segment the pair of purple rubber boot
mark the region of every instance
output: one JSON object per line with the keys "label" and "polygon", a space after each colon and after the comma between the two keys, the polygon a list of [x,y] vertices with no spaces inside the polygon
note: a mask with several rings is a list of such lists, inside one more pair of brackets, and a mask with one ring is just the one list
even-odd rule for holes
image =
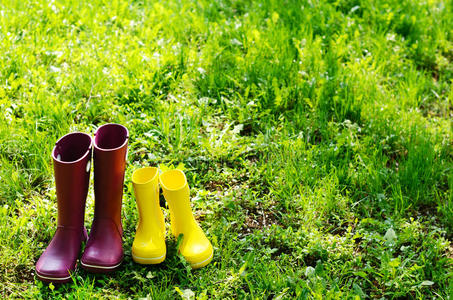
{"label": "pair of purple rubber boot", "polygon": [[[86,271],[102,273],[113,271],[119,267],[123,259],[121,211],[124,177],[126,161],[128,138],[128,131],[124,126],[117,124],[107,124],[98,128],[93,139],[87,134],[78,132],[67,134],[58,140],[52,152],[56,188],[58,212],[58,226],[55,234],[49,245],[36,263],[36,272],[39,279],[47,282],[62,283],[71,281],[71,274],[75,271],[82,243],[88,239],[84,252],[80,260],[81,265]],[[88,193],[92,152],[94,164],[94,183],[95,205],[94,217],[89,237],[84,226],[84,217],[86,198]]]}

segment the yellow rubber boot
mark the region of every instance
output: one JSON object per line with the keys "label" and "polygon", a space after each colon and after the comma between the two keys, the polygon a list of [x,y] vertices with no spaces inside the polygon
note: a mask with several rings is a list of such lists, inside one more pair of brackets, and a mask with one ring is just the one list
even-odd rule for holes
{"label": "yellow rubber boot", "polygon": [[183,233],[183,239],[178,250],[185,258],[189,263],[193,269],[200,268],[207,265],[213,259],[213,247],[196,221],[191,210],[189,194],[189,189],[185,174],[180,170],[170,170],[160,174],[160,182],[164,196],[170,208],[170,214],[172,234],[176,237]]}
{"label": "yellow rubber boot", "polygon": [[164,215],[159,205],[159,186],[158,182],[159,174],[158,169],[153,167],[144,167],[133,172],[132,179],[136,201],[139,213],[139,221],[132,247],[132,257],[135,262],[142,264],[157,264],[163,262],[166,256],[165,231]]}

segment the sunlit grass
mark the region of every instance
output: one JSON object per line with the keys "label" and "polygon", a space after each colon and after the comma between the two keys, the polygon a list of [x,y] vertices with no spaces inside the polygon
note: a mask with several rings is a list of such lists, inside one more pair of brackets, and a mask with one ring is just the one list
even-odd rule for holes
{"label": "sunlit grass", "polygon": [[[298,1],[294,0],[238,1],[99,1],[6,1],[0,1],[0,268],[0,282],[3,296],[33,298],[145,297],[166,299],[187,295],[198,299],[219,298],[363,298],[422,297],[447,299],[453,292],[452,278],[453,182],[452,138],[453,74],[453,9],[449,1]],[[58,286],[43,284],[34,277],[34,264],[54,234],[57,213],[50,151],[58,137],[75,130],[91,133],[105,122],[118,122],[128,127],[131,136],[123,202],[124,245],[126,256],[122,269],[108,277],[77,271],[73,284]],[[167,236],[168,257],[161,266],[137,266],[129,256],[138,217],[130,177],[134,169],[144,165],[184,167],[191,188],[192,206],[200,223],[216,249],[212,264],[193,272],[175,250],[176,241]],[[93,214],[94,195],[90,189],[85,223],[90,228]]]}

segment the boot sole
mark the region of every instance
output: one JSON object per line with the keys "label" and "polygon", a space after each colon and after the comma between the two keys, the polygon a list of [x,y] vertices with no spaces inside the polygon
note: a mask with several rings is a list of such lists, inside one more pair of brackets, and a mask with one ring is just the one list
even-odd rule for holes
{"label": "boot sole", "polygon": [[42,275],[37,272],[35,272],[38,279],[44,282],[53,283],[66,283],[72,281],[71,276],[63,277],[54,277],[46,276]]}
{"label": "boot sole", "polygon": [[[53,277],[39,274],[37,270],[35,270],[35,273],[39,280],[40,280],[47,283],[53,283],[60,284],[67,283],[72,281],[72,279],[71,275],[66,277]],[[75,270],[71,272],[71,274],[75,274],[77,272],[78,268],[78,264],[77,261],[74,269]]]}
{"label": "boot sole", "polygon": [[116,265],[112,266],[104,266],[96,265],[86,264],[81,261],[81,267],[85,270],[89,272],[98,273],[107,273],[112,272],[119,268],[122,263],[122,261]]}
{"label": "boot sole", "polygon": [[140,257],[133,254],[132,253],[132,257],[135,262],[141,264],[158,264],[164,261],[166,257],[166,254],[161,255],[163,256],[155,257]]}

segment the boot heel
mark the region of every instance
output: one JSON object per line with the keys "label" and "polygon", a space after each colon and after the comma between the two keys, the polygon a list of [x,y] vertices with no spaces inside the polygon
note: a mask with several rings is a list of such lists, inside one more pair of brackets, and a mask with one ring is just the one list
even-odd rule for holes
{"label": "boot heel", "polygon": [[82,242],[86,242],[88,240],[88,236],[87,231],[85,226],[83,227],[82,236]]}

